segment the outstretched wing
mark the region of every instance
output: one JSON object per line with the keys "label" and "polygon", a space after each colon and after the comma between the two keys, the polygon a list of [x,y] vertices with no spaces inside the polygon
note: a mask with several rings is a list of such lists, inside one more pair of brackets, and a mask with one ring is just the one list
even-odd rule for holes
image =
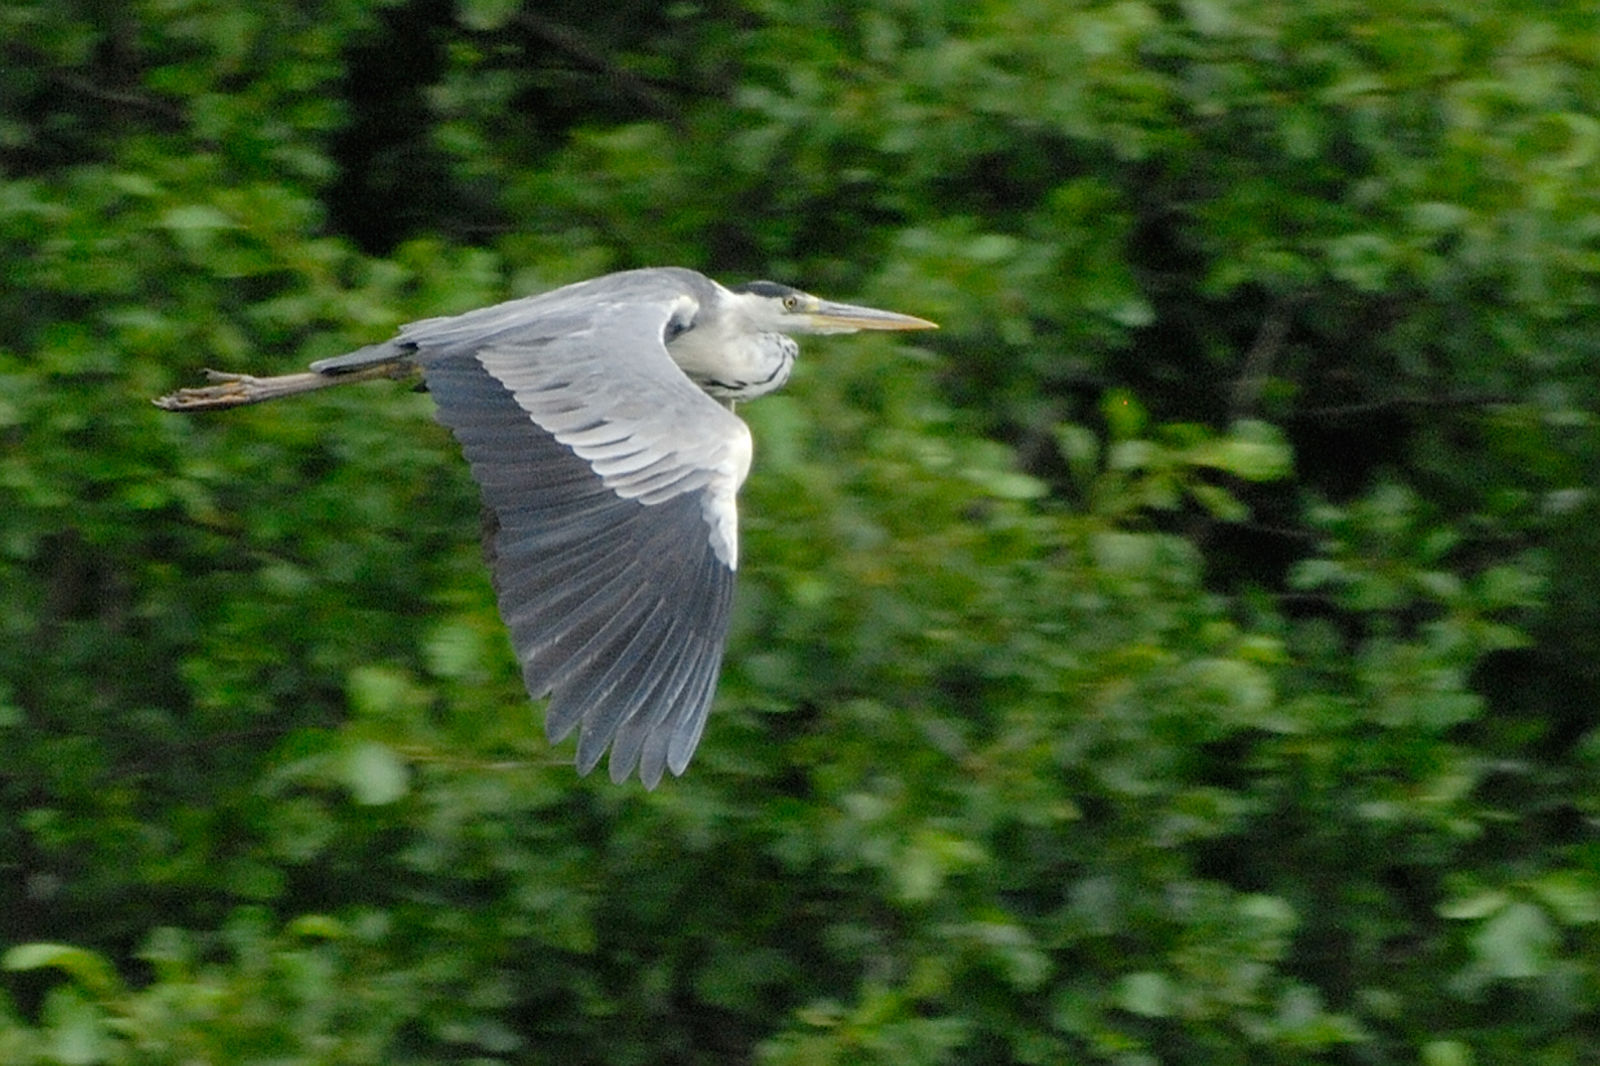
{"label": "outstretched wing", "polygon": [[635,771],[652,788],[668,768],[677,775],[685,769],[703,730],[722,657],[737,562],[736,493],[748,470],[752,444],[744,423],[703,393],[672,363],[665,338],[689,324],[708,283],[687,271],[623,273],[449,319],[428,320],[406,327],[397,341],[421,366],[441,419],[460,441],[493,519],[489,548],[496,589],[530,695],[549,698],[547,732],[557,742],[578,727],[577,768],[586,774],[610,746],[610,776],[619,782]]}

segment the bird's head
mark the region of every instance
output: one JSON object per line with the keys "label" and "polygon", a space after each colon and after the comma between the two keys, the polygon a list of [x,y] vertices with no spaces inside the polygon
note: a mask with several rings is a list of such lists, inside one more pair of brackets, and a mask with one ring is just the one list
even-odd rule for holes
{"label": "bird's head", "polygon": [[856,305],[828,301],[785,285],[765,280],[757,280],[733,287],[730,291],[734,293],[747,320],[759,330],[785,334],[819,334],[848,333],[862,330],[903,331],[939,328],[935,323],[913,316]]}

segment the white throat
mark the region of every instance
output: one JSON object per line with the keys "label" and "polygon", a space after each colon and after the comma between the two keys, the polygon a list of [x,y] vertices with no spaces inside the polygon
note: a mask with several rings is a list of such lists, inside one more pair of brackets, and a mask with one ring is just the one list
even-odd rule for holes
{"label": "white throat", "polygon": [[748,295],[723,291],[719,293],[720,305],[713,314],[698,314],[692,327],[666,343],[669,354],[690,379],[715,398],[733,400],[750,399],[778,389],[788,381],[799,346],[792,338],[774,331],[766,321],[766,303]]}

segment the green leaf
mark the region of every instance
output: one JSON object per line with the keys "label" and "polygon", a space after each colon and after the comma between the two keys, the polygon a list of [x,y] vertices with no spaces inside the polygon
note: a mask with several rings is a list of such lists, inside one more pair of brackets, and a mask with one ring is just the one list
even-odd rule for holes
{"label": "green leaf", "polygon": [[1531,903],[1513,902],[1488,919],[1472,939],[1473,950],[1480,963],[1491,977],[1510,979],[1525,979],[1541,976],[1548,970],[1558,937],[1543,909]]}
{"label": "green leaf", "polygon": [[1279,428],[1269,423],[1245,420],[1233,424],[1224,443],[1225,469],[1246,480],[1269,481],[1284,478],[1292,472],[1293,454],[1288,442]]}
{"label": "green leaf", "polygon": [[1142,971],[1125,976],[1118,985],[1118,1004],[1125,1010],[1143,1017],[1159,1018],[1169,1016],[1172,1008],[1172,989],[1168,979],[1162,972]]}
{"label": "green leaf", "polygon": [[428,694],[405,672],[387,667],[363,665],[351,669],[348,679],[348,689],[351,702],[357,716],[371,718],[394,718],[427,704]]}
{"label": "green leaf", "polygon": [[998,499],[1019,500],[1038,499],[1048,494],[1048,486],[1039,479],[1018,471],[983,469],[968,471],[968,475],[985,493]]}
{"label": "green leaf", "polygon": [[1147,421],[1145,410],[1134,395],[1126,390],[1114,389],[1107,392],[1101,404],[1101,412],[1109,427],[1113,441],[1126,441],[1137,437],[1145,428]]}
{"label": "green leaf", "polygon": [[1089,485],[1099,462],[1100,447],[1098,439],[1092,431],[1086,427],[1071,423],[1059,423],[1053,429],[1059,452],[1066,461],[1074,476],[1081,485]]}
{"label": "green leaf", "polygon": [[85,989],[98,996],[112,995],[119,990],[121,983],[112,964],[97,953],[75,946],[56,943],[29,943],[10,948],[0,960],[0,965],[8,970],[21,971],[55,967],[70,975]]}
{"label": "green leaf", "polygon": [[1292,470],[1292,452],[1281,431],[1269,423],[1243,419],[1233,425],[1226,436],[1207,440],[1188,449],[1186,455],[1190,462],[1225,472],[1249,481],[1271,481],[1286,477]]}
{"label": "green leaf", "polygon": [[492,31],[500,29],[514,17],[522,7],[522,0],[461,0],[457,7],[457,12],[462,24],[475,31],[482,32]]}
{"label": "green leaf", "polygon": [[1203,483],[1194,483],[1189,486],[1190,495],[1205,508],[1207,512],[1220,521],[1231,522],[1243,521],[1249,517],[1249,509],[1231,492],[1220,486]]}
{"label": "green leaf", "polygon": [[341,777],[358,803],[366,805],[380,805],[395,802],[404,796],[408,789],[408,771],[405,763],[389,746],[371,741],[360,741],[351,745],[346,751],[340,765]]}
{"label": "green leaf", "polygon": [[1112,470],[1123,471],[1139,470],[1150,466],[1160,453],[1160,449],[1152,441],[1141,439],[1118,439],[1107,450],[1107,467]]}
{"label": "green leaf", "polygon": [[319,914],[309,914],[296,917],[286,927],[286,931],[292,935],[318,939],[335,940],[347,936],[348,930],[344,924],[332,916]]}
{"label": "green leaf", "polygon": [[488,658],[483,630],[475,622],[462,618],[442,623],[431,632],[424,649],[430,670],[438,676],[457,680],[477,678],[483,674],[485,663]]}
{"label": "green leaf", "polygon": [[1590,871],[1558,870],[1540,876],[1531,882],[1531,889],[1564,925],[1586,925],[1600,922],[1600,876]]}
{"label": "green leaf", "polygon": [[1257,664],[1236,658],[1205,658],[1194,661],[1189,670],[1190,688],[1196,695],[1226,708],[1228,718],[1241,724],[1259,725],[1273,705],[1274,691],[1270,674]]}
{"label": "green leaf", "polygon": [[1511,897],[1503,890],[1493,889],[1479,891],[1469,895],[1453,898],[1439,905],[1438,912],[1441,917],[1454,920],[1475,920],[1487,917],[1499,911],[1509,903]]}
{"label": "green leaf", "polygon": [[112,1044],[103,1013],[96,1005],[85,999],[74,987],[52,989],[46,999],[42,1015],[49,1033],[49,1045],[55,1061],[67,1066],[91,1066],[112,1061]]}
{"label": "green leaf", "polygon": [[1453,1040],[1435,1040],[1425,1043],[1421,1050],[1421,1059],[1423,1066],[1473,1066],[1475,1059],[1469,1046],[1462,1042]]}
{"label": "green leaf", "polygon": [[237,227],[237,223],[221,210],[209,204],[196,203],[182,205],[170,208],[161,214],[161,224],[168,229],[183,231],[232,229]]}

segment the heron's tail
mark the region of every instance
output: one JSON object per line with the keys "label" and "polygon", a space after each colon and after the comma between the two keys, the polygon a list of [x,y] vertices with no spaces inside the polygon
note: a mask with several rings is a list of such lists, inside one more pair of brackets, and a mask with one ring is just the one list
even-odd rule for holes
{"label": "heron's tail", "polygon": [[164,410],[190,412],[241,406],[352,382],[380,378],[402,378],[415,372],[415,366],[405,359],[395,358],[346,370],[314,370],[278,376],[263,377],[206,370],[209,386],[187,388],[153,399],[154,404]]}

